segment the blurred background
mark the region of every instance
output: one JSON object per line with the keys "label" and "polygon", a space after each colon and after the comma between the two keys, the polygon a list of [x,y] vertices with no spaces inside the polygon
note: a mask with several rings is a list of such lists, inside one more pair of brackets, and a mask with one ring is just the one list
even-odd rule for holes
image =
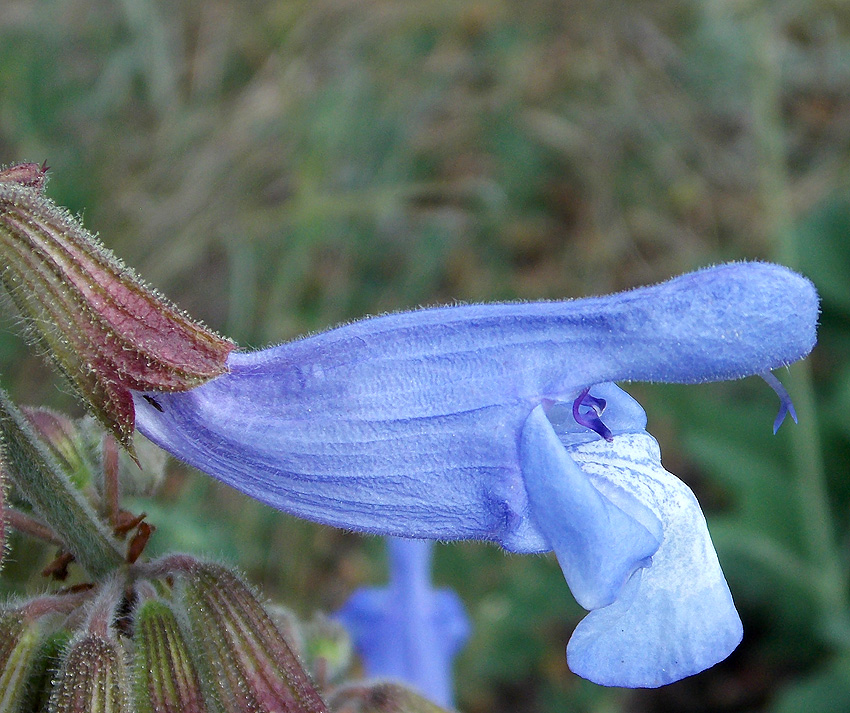
{"label": "blurred background", "polygon": [[[109,247],[187,311],[248,347],[264,346],[369,314],[448,302],[576,297],[628,288],[716,262],[746,258],[781,261],[808,274],[824,297],[820,343],[809,362],[778,374],[793,395],[802,422],[771,435],[776,397],[760,380],[693,387],[626,385],[645,407],[668,468],[696,490],[745,625],[745,641],[730,659],[705,673],[654,692],[605,689],[577,678],[565,667],[564,646],[583,611],[574,603],[554,558],[513,556],[481,543],[446,543],[435,554],[435,580],[463,596],[475,631],[457,666],[458,707],[467,713],[850,711],[850,473],[850,4],[839,0],[478,0],[3,0],[0,12],[0,163],[46,160],[51,168],[48,195],[82,217]],[[354,587],[385,581],[383,542],[307,523],[269,510],[173,462],[159,497],[134,504],[158,527],[148,552],[182,550],[214,555],[238,565],[267,595],[305,616],[339,607]],[[18,401],[81,412],[60,382],[23,343],[13,317],[0,323],[0,375]],[[53,555],[19,539],[0,586],[16,593],[42,585],[31,578]]]}

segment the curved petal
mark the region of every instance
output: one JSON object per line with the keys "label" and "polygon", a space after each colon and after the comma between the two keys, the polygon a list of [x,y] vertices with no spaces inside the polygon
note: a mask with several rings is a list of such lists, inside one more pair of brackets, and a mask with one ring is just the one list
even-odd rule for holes
{"label": "curved petal", "polygon": [[665,536],[649,567],[635,572],[613,605],[591,611],[575,630],[567,648],[568,663],[574,672],[601,685],[633,687],[656,687],[693,675],[726,658],[737,646],[742,636],[742,627],[708,533],[699,505],[688,487],[661,467],[659,450],[655,441],[646,433],[626,433],[615,436],[613,443],[588,442],[566,448],[571,456],[598,487],[622,489],[643,502],[663,521]]}
{"label": "curved petal", "polygon": [[736,263],[689,274],[662,284],[616,295],[565,302],[481,305],[440,308],[373,318],[260,352],[230,354],[228,373],[188,392],[134,394],[138,429],[164,449],[257,499],[299,516],[340,527],[381,534],[448,539],[493,539],[512,551],[531,552],[546,549],[545,539],[530,517],[518,459],[518,435],[532,408],[545,401],[572,401],[587,385],[624,379],[691,382],[733,378],[759,373],[802,357],[814,344],[818,297],[809,281],[782,267],[759,263]]}
{"label": "curved petal", "polygon": [[637,568],[648,566],[661,541],[661,522],[639,500],[628,496],[619,498],[619,506],[600,493],[567,453],[542,408],[538,405],[527,419],[521,435],[520,454],[524,478],[534,518],[557,557],[571,591],[580,605],[589,610],[610,605],[618,596],[622,587]]}

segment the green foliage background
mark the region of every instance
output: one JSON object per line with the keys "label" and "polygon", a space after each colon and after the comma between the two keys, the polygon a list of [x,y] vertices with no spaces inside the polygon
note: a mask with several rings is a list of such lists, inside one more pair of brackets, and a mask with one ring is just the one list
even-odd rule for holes
{"label": "green foliage background", "polygon": [[[251,348],[370,314],[443,302],[572,297],[627,288],[715,262],[747,258],[778,260],[806,272],[824,297],[819,346],[810,360],[784,374],[802,421],[771,436],[775,396],[757,380],[699,387],[628,386],[644,404],[670,470],[684,478],[700,497],[746,628],[744,644],[728,661],[698,676],[658,691],[607,691],[569,673],[563,648],[581,614],[551,557],[516,557],[479,543],[450,543],[437,551],[435,579],[462,594],[476,630],[457,667],[458,703],[466,713],[546,713],[558,711],[846,711],[850,706],[849,516],[850,490],[850,5],[840,0],[478,0],[169,0],[5,0],[0,11],[0,163],[47,160],[52,168],[48,194],[78,212],[107,245],[189,312]],[[303,613],[338,607],[353,588],[384,577],[382,542],[305,523],[269,510],[175,463],[158,499],[135,504],[158,526],[151,551],[178,549],[218,555],[241,566],[271,596]],[[78,410],[58,381],[22,343],[10,318],[0,334],[0,374],[19,401]],[[50,553],[16,541],[4,587],[25,590]]]}

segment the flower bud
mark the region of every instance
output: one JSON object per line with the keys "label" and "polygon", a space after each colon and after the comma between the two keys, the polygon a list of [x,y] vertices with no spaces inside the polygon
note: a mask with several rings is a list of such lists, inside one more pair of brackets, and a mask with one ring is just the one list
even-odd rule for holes
{"label": "flower bud", "polygon": [[19,708],[20,711],[47,711],[50,692],[51,682],[57,678],[59,664],[63,653],[67,648],[72,637],[71,631],[67,629],[60,629],[49,634],[40,642],[27,680],[25,696]]}
{"label": "flower bud", "polygon": [[204,713],[206,709],[197,673],[190,656],[189,650],[174,613],[168,605],[156,599],[149,599],[141,604],[137,610],[135,622],[135,699],[139,713]]}
{"label": "flower bud", "polygon": [[353,685],[338,689],[330,699],[333,710],[337,713],[447,713],[447,709],[438,706],[410,690],[398,684],[385,682],[381,682],[370,685]]}
{"label": "flower bud", "polygon": [[36,434],[30,422],[1,389],[0,392],[0,429],[9,466],[9,478],[19,492],[31,505],[42,522],[48,525],[63,544],[66,551],[93,577],[103,576],[124,563],[124,556],[116,540],[106,531],[90,504],[69,480],[68,475],[51,452]]}
{"label": "flower bud", "polygon": [[252,592],[237,576],[221,566],[199,563],[189,569],[184,580],[184,596],[194,640],[200,651],[200,659],[206,661],[209,667],[202,675],[215,691],[222,707],[229,712],[285,711],[289,713],[327,713],[327,708],[286,640]]}
{"label": "flower bud", "polygon": [[81,490],[91,484],[97,467],[87,451],[82,447],[76,422],[66,415],[44,408],[24,407],[20,408],[35,432],[56,458],[57,462],[76,487]]}
{"label": "flower bud", "polygon": [[38,623],[27,618],[20,611],[12,610],[0,611],[0,711],[12,711],[17,709],[18,704],[26,690],[26,680],[39,644],[39,628]]}
{"label": "flower bud", "polygon": [[98,420],[131,452],[135,412],[130,389],[141,391],[180,391],[190,389],[227,371],[226,358],[234,345],[189,319],[146,286],[94,238],[68,211],[59,208],[42,194],[43,179],[30,163],[6,169],[0,175],[0,281],[36,336]]}
{"label": "flower bud", "polygon": [[353,659],[353,649],[350,636],[342,624],[318,612],[311,620],[301,625],[301,630],[304,641],[304,656],[305,662],[314,679],[332,684],[338,682],[350,669]]}
{"label": "flower bud", "polygon": [[301,621],[289,608],[276,604],[266,606],[266,610],[294,653],[299,658],[308,674],[323,689],[340,681],[352,666],[353,660],[353,649],[350,636],[345,628],[340,622],[330,618],[318,611],[310,621]]}
{"label": "flower bud", "polygon": [[64,658],[57,681],[51,694],[48,708],[50,713],[129,713],[128,681],[123,649],[114,637],[91,631],[83,631],[72,640]]}

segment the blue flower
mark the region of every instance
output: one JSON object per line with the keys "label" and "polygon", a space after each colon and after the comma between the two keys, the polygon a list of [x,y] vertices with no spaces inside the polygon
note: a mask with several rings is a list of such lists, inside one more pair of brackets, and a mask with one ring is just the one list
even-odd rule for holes
{"label": "blue flower", "polygon": [[352,595],[337,615],[351,633],[356,647],[363,658],[367,676],[397,679],[405,682],[440,706],[452,707],[452,660],[469,636],[469,622],[462,604],[456,594],[449,590],[433,590],[430,584],[431,541],[388,538],[390,581],[386,588],[361,588]]}
{"label": "blue flower", "polygon": [[740,638],[740,625],[696,502],[686,487],[661,470],[657,447],[645,431],[643,410],[610,382],[633,380],[688,383],[734,379],[767,372],[804,357],[815,345],[818,299],[811,282],[783,267],[761,263],[732,263],[688,274],[658,285],[609,296],[570,301],[445,307],[381,316],[258,352],[230,354],[228,373],[188,392],[134,394],[137,425],[145,435],[176,456],[271,506],[318,522],[371,533],[421,538],[491,540],[514,552],[554,551],[578,602],[592,612],[578,627],[568,648],[570,665],[581,675],[605,685],[658,686],[697,672],[729,655]]}

